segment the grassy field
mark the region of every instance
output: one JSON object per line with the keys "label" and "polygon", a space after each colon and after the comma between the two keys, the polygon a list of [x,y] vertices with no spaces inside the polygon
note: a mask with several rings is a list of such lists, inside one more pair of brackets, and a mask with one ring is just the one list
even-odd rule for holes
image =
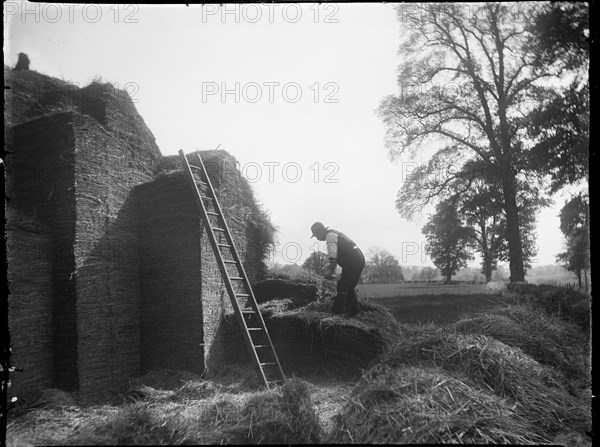
{"label": "grassy field", "polygon": [[458,320],[465,313],[476,311],[497,303],[501,300],[500,296],[489,291],[485,286],[460,284],[456,285],[451,285],[419,283],[411,283],[407,284],[362,284],[358,286],[359,295],[372,300],[377,303],[390,309],[399,321],[406,323],[420,323],[433,322],[444,324]]}
{"label": "grassy field", "polygon": [[454,284],[448,285],[437,283],[404,283],[402,284],[359,284],[357,287],[360,293],[365,297],[380,298],[432,295],[457,295],[492,294],[484,285]]}

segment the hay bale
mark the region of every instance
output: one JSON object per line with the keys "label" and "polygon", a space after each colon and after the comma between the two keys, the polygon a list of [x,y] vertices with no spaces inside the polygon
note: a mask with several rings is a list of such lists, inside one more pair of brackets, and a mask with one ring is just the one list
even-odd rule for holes
{"label": "hay bale", "polygon": [[441,444],[445,443],[504,444],[535,444],[548,441],[534,432],[529,422],[513,410],[510,401],[476,388],[438,368],[401,365],[394,367],[381,364],[365,372],[361,380],[353,390],[347,403],[334,418],[334,427],[325,442],[337,443]]}
{"label": "hay bale", "polygon": [[437,366],[481,389],[492,392],[503,398],[508,398],[515,402],[517,412],[533,424],[540,435],[557,433],[566,429],[588,430],[590,422],[590,414],[586,403],[569,395],[561,383],[559,375],[551,368],[541,365],[519,349],[483,335],[464,335],[437,330],[422,332],[399,342],[381,357],[381,363],[394,367],[404,365]]}
{"label": "hay bale", "polygon": [[20,399],[22,394],[27,391],[33,391],[51,387],[53,383],[54,373],[53,326],[52,317],[53,303],[51,278],[53,261],[52,252],[53,251],[51,233],[49,229],[11,207],[6,207],[6,232],[7,278],[9,285],[8,310],[8,327],[11,335],[12,357],[11,364],[19,369],[11,375],[10,397],[16,396]]}
{"label": "hay bale", "polygon": [[562,373],[562,381],[574,392],[578,388],[590,385],[591,376],[584,357],[585,338],[581,333],[576,325],[572,324],[553,316],[542,313],[528,306],[520,305],[509,305],[505,306],[496,306],[485,311],[464,317],[452,326],[458,332],[466,334],[481,334],[492,337],[510,346],[517,347],[540,363],[555,368]]}

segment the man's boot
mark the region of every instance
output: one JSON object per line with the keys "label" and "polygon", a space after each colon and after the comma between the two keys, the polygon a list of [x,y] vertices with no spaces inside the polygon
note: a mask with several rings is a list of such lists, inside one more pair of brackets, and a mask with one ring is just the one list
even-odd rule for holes
{"label": "man's boot", "polygon": [[333,299],[334,303],[331,312],[334,314],[340,314],[344,312],[344,309],[347,296],[347,293],[342,292],[338,292],[338,293]]}
{"label": "man's boot", "polygon": [[348,292],[348,314],[349,316],[353,316],[359,313],[361,309],[360,310],[360,305],[357,298],[356,289],[353,289]]}

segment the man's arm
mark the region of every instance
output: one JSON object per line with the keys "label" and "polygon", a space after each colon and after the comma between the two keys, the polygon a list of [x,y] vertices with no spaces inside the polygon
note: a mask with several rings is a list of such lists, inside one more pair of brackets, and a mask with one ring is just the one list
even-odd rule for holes
{"label": "man's arm", "polygon": [[324,277],[330,280],[334,278],[334,273],[337,266],[338,238],[337,234],[333,232],[329,232],[326,237],[327,254],[327,258],[329,262]]}

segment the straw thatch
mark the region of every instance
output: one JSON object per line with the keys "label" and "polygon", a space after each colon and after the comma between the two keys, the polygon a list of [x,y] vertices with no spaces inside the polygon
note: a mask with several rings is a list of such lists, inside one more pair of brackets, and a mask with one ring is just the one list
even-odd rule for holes
{"label": "straw thatch", "polygon": [[533,424],[539,435],[554,434],[566,430],[589,430],[590,418],[589,411],[585,402],[572,397],[561,383],[559,375],[551,368],[541,365],[520,350],[483,335],[464,335],[438,330],[417,333],[403,339],[381,357],[381,363],[393,367],[404,365],[434,367],[439,367],[475,387],[492,392],[501,397],[511,399],[515,405],[515,411]]}
{"label": "straw thatch", "polygon": [[488,444],[536,444],[547,440],[535,433],[528,421],[514,411],[510,402],[498,396],[479,389],[443,370],[433,367],[418,367],[407,365],[391,367],[381,364],[366,372],[353,391],[347,403],[334,419],[335,425],[326,442],[343,443],[441,444],[445,443]]}
{"label": "straw thatch", "polygon": [[577,326],[556,317],[542,313],[532,307],[521,305],[506,305],[494,307],[472,315],[467,315],[453,325],[456,331],[467,334],[483,334],[494,338],[510,346],[519,348],[541,364],[553,367],[563,373],[561,377],[571,392],[577,392],[578,388],[589,386],[590,372],[585,360],[585,338]]}
{"label": "straw thatch", "polygon": [[10,397],[15,396],[20,400],[24,392],[51,387],[53,380],[53,357],[52,310],[53,304],[51,283],[52,261],[52,241],[49,229],[8,206],[6,210],[7,262],[7,279],[9,283],[8,314],[8,323],[11,334],[12,358],[10,363],[19,369],[11,375],[11,386],[9,390]]}

